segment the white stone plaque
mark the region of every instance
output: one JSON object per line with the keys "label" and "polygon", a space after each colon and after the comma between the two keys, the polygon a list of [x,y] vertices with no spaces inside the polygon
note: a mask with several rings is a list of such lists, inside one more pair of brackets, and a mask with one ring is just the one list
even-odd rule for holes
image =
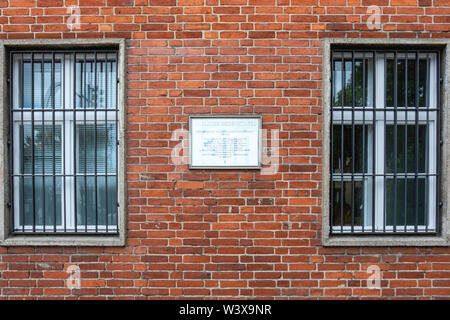
{"label": "white stone plaque", "polygon": [[190,168],[221,168],[225,169],[230,168],[260,168],[261,142],[261,116],[209,117],[191,116],[189,129],[190,135]]}

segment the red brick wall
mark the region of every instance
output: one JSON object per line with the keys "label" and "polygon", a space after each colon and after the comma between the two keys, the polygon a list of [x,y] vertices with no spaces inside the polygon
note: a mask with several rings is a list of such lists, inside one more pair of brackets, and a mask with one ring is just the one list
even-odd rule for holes
{"label": "red brick wall", "polygon": [[[128,147],[127,161],[128,197],[128,245],[122,248],[50,247],[0,247],[0,298],[153,298],[157,297],[358,298],[362,297],[429,298],[450,296],[450,248],[387,247],[377,248],[325,248],[321,246],[322,68],[321,38],[450,38],[450,0],[117,0],[0,0],[0,39],[19,39],[126,38],[128,54]],[[188,115],[200,113],[262,113],[264,129],[280,129],[280,169],[275,175],[262,175],[254,171],[190,171],[186,165],[174,165],[170,159],[172,148],[179,142],[170,140],[174,129],[187,128]],[[382,271],[382,289],[366,289],[367,270],[368,265],[378,265]],[[78,265],[81,270],[81,288],[71,290],[65,286],[67,265]],[[382,30],[369,30],[366,25],[369,5],[380,5]],[[79,5],[81,12],[81,30],[69,31],[67,24],[69,16],[66,6]]]}

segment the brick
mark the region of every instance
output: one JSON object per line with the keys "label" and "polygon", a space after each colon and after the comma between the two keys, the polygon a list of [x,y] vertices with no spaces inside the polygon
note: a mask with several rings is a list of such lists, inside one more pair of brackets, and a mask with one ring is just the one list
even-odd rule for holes
{"label": "brick", "polygon": [[391,5],[394,6],[417,6],[417,0],[391,0]]}
{"label": "brick", "polygon": [[[5,298],[105,299],[144,298],[165,299],[182,297],[292,299],[306,298],[323,299],[426,299],[449,298],[450,249],[445,247],[323,247],[321,240],[322,216],[323,104],[322,100],[323,38],[400,38],[413,40],[419,38],[448,38],[450,8],[447,0],[217,0],[10,0],[0,0],[0,35],[2,39],[93,39],[126,38],[127,60],[127,155],[126,162],[127,188],[127,245],[122,247],[0,247],[0,295]],[[280,141],[278,173],[264,176],[257,170],[190,170],[187,164],[174,164],[171,154],[182,138],[172,139],[175,130],[187,129],[189,114],[217,114],[263,114],[263,129],[279,130]],[[64,282],[70,275],[65,271],[68,263],[81,267],[81,289],[69,290]],[[69,5],[80,5],[82,29],[70,32],[66,26]],[[381,8],[383,30],[368,30],[366,23],[368,17],[367,8],[373,5]],[[367,289],[367,267],[373,264],[381,267],[382,289]]]}

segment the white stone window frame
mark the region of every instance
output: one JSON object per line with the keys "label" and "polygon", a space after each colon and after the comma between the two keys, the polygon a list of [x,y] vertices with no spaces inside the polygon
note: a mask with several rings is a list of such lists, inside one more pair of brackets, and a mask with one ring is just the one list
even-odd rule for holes
{"label": "white stone window frame", "polygon": [[[450,169],[446,162],[450,148],[448,125],[450,116],[447,110],[449,105],[450,71],[450,40],[430,39],[425,40],[419,39],[410,40],[402,39],[323,39],[323,67],[322,71],[323,91],[323,124],[322,128],[323,132],[322,187],[322,245],[328,246],[450,246],[450,213],[448,204],[450,200],[450,188],[446,187],[450,176]],[[441,123],[441,134],[443,142],[441,149],[439,189],[442,206],[440,212],[438,235],[382,235],[347,235],[337,235],[330,232],[330,160],[331,152],[330,148],[331,96],[331,84],[332,50],[335,46],[348,47],[352,49],[373,47],[374,51],[379,47],[396,49],[400,48],[425,50],[430,47],[439,47],[441,51],[440,71],[442,80],[440,93]],[[382,225],[383,221],[378,220],[375,225]],[[432,145],[437,145],[437,141],[430,141]],[[384,135],[384,130],[378,130],[380,132]],[[385,141],[379,138],[375,141]],[[382,168],[376,166],[376,171]],[[376,148],[383,147],[376,144]],[[438,168],[430,168],[435,171]]]}
{"label": "white stone window frame", "polygon": [[[125,39],[87,39],[85,40],[10,40],[0,41],[0,92],[4,95],[0,101],[0,141],[0,156],[3,166],[0,170],[0,246],[124,246],[126,242],[126,225],[127,203],[126,199],[127,189],[125,168],[126,142],[125,136],[126,126],[126,45]],[[118,102],[119,106],[117,131],[119,143],[118,148],[118,195],[119,199],[118,218],[118,234],[103,234],[99,235],[91,234],[60,234],[38,235],[28,234],[24,235],[12,234],[13,227],[11,221],[12,213],[9,204],[10,200],[9,144],[8,146],[10,107],[9,87],[8,80],[10,67],[9,54],[10,50],[55,49],[72,49],[93,50],[97,48],[118,48],[118,54]]]}

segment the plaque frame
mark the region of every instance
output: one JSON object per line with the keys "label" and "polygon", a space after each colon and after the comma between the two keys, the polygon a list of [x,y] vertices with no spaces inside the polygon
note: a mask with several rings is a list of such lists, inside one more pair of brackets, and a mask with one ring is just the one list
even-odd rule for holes
{"label": "plaque frame", "polygon": [[[225,170],[248,169],[262,169],[262,115],[256,114],[241,114],[235,115],[221,114],[213,115],[207,114],[209,115],[190,115],[189,118],[189,169],[199,169],[197,170],[206,169]],[[234,118],[245,119],[258,119],[258,165],[254,166],[236,166],[232,165],[222,166],[194,166],[192,163],[192,137],[193,133],[192,126],[192,119],[232,119]]]}

